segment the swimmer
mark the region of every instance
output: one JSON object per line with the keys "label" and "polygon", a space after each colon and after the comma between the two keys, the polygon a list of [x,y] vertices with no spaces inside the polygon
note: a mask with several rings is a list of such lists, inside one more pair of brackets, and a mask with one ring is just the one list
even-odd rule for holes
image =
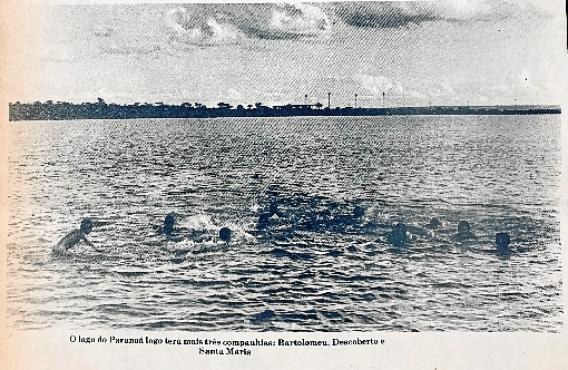
{"label": "swimmer", "polygon": [[497,251],[499,255],[507,255],[511,254],[511,250],[509,246],[510,244],[510,238],[508,234],[507,233],[499,232],[500,233],[496,233],[495,239],[495,243],[497,248]]}
{"label": "swimmer", "polygon": [[284,213],[279,209],[278,200],[276,199],[271,199],[268,208],[268,212],[269,217],[274,218],[272,217],[282,218],[284,217]]}
{"label": "swimmer", "polygon": [[276,199],[270,199],[268,206],[264,211],[260,212],[256,226],[257,231],[264,231],[272,227],[277,226],[284,220],[286,220],[285,214],[278,209],[278,204]]}
{"label": "swimmer", "polygon": [[222,227],[219,231],[219,239],[224,242],[228,244],[231,240],[232,234],[232,230],[227,227]]}
{"label": "swimmer", "polygon": [[269,205],[269,209],[268,211],[271,216],[279,214],[278,213],[278,207],[276,201],[272,200]]}
{"label": "swimmer", "polygon": [[76,229],[70,232],[61,239],[53,249],[53,253],[64,254],[70,249],[78,244],[82,241],[87,245],[92,248],[98,252],[102,252],[94,247],[94,245],[85,237],[93,230],[93,221],[89,218],[84,218],[81,223],[79,229]]}
{"label": "swimmer", "polygon": [[165,216],[165,218],[163,224],[163,226],[159,227],[157,231],[158,234],[163,234],[169,240],[177,241],[182,240],[180,239],[182,238],[177,235],[177,231],[175,227],[176,220],[176,216],[175,213],[170,213]]}
{"label": "swimmer", "polygon": [[402,223],[398,223],[393,229],[388,236],[388,241],[395,247],[400,248],[405,246],[408,240],[407,229],[406,225]]}
{"label": "swimmer", "polygon": [[261,231],[266,229],[278,222],[279,219],[283,217],[283,214],[279,211],[276,199],[271,199],[268,206],[268,210],[260,213],[258,219],[256,226],[257,230]]}
{"label": "swimmer", "polygon": [[466,221],[460,221],[458,225],[458,233],[455,235],[455,239],[461,241],[469,239],[476,239],[476,238],[475,234],[471,232],[471,229],[470,224]]}
{"label": "swimmer", "polygon": [[206,236],[202,238],[198,241],[199,245],[193,251],[194,254],[215,252],[220,251],[224,251],[226,247],[231,241],[234,235],[233,231],[228,227],[221,227],[218,232],[216,236]]}
{"label": "swimmer", "polygon": [[358,219],[362,218],[365,214],[365,210],[363,207],[356,205],[353,210],[353,216],[356,218],[354,219]]}
{"label": "swimmer", "polygon": [[267,213],[261,213],[258,218],[257,227],[258,230],[263,230],[267,228],[270,224],[270,215]]}
{"label": "swimmer", "polygon": [[162,233],[167,236],[169,236],[173,233],[175,224],[175,215],[174,213],[170,213],[165,217],[162,229]]}

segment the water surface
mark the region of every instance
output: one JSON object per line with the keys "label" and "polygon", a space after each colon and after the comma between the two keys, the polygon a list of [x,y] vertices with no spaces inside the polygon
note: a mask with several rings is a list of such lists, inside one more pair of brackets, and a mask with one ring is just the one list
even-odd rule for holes
{"label": "water surface", "polygon": [[[307,331],[366,330],[429,331],[558,331],[562,324],[561,270],[557,195],[560,154],[560,120],[558,116],[305,118],[89,121],[10,123],[9,167],[9,315],[15,328],[30,329],[68,325],[80,328],[130,328],[196,330],[298,330]],[[199,227],[212,234],[227,225],[237,233],[231,245],[210,247],[189,241],[169,242],[154,232],[168,212],[176,212],[180,226],[190,229]],[[81,245],[64,257],[51,255],[51,247],[87,215],[99,222],[89,237],[102,254]],[[412,240],[405,249],[391,248],[385,236],[398,221],[409,225]],[[493,247],[498,230],[511,234],[513,254],[508,257],[498,256]],[[468,220],[477,239],[461,242],[453,239],[459,220]],[[258,218],[274,203],[282,216],[258,231]],[[443,225],[432,232],[424,227],[435,216]],[[365,210],[362,218],[352,216],[356,206]]]}

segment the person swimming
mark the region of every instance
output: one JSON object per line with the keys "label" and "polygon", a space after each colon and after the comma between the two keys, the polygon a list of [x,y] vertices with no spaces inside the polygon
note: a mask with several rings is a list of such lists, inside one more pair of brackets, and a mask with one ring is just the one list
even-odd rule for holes
{"label": "person swimming", "polygon": [[219,229],[216,236],[210,236],[200,241],[198,246],[197,246],[191,251],[195,254],[216,252],[220,251],[224,251],[227,246],[231,241],[235,237],[240,240],[244,240],[244,236],[239,234],[239,230],[235,231],[228,227],[224,226]]}
{"label": "person swimming", "polygon": [[507,255],[511,254],[510,243],[510,239],[509,234],[501,232],[497,232],[495,238],[495,242],[498,254],[501,255]]}
{"label": "person swimming", "polygon": [[267,229],[270,225],[270,216],[268,213],[264,212],[259,215],[256,227],[258,229],[257,230],[261,231]]}
{"label": "person swimming", "polygon": [[403,223],[399,223],[395,225],[395,226],[388,236],[388,240],[394,247],[399,248],[405,247],[408,241],[407,226]]}
{"label": "person swimming", "polygon": [[175,220],[175,215],[174,213],[170,213],[165,217],[162,229],[162,233],[167,236],[169,236],[174,232]]}
{"label": "person swimming", "polygon": [[158,228],[157,233],[165,236],[168,240],[177,241],[181,240],[181,238],[178,234],[178,230],[176,228],[176,216],[173,212],[166,215],[162,226]]}
{"label": "person swimming", "polygon": [[227,227],[222,227],[219,231],[219,239],[224,242],[228,244],[231,240],[232,236],[232,230]]}
{"label": "person swimming", "polygon": [[92,231],[93,227],[93,223],[91,219],[87,217],[82,220],[79,229],[73,230],[64,236],[53,248],[53,252],[59,254],[63,254],[78,244],[82,241],[87,245],[92,248],[98,252],[102,252],[93,246],[94,245],[88,240],[86,236]]}
{"label": "person swimming", "polygon": [[356,220],[360,220],[365,214],[365,209],[362,207],[358,205],[356,205],[353,210],[353,216]]}
{"label": "person swimming", "polygon": [[476,238],[475,234],[471,232],[471,228],[470,224],[466,221],[460,221],[458,225],[458,232],[455,236],[455,240],[456,239],[459,241],[463,241],[469,239],[476,239]]}
{"label": "person swimming", "polygon": [[276,200],[271,200],[268,207],[268,212],[270,216],[274,216],[275,215],[279,216],[280,211],[279,213],[278,205]]}
{"label": "person swimming", "polygon": [[260,212],[257,220],[256,227],[257,231],[264,231],[272,226],[278,225],[280,220],[285,218],[284,214],[279,208],[278,200],[272,197],[269,201],[268,208]]}

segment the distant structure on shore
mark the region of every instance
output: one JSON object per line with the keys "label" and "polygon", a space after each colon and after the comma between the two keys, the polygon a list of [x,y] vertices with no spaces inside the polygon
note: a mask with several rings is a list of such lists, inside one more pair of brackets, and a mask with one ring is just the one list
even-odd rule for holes
{"label": "distant structure on shore", "polygon": [[479,106],[438,106],[416,107],[388,107],[374,108],[352,107],[330,107],[328,95],[328,106],[324,108],[321,103],[311,104],[291,104],[268,107],[260,103],[246,106],[240,105],[234,107],[227,103],[221,102],[215,107],[208,107],[199,103],[183,103],[179,105],[171,105],[160,103],[136,103],[128,105],[108,104],[100,97],[96,103],[84,103],[76,104],[65,102],[54,102],[50,100],[45,102],[23,103],[18,102],[9,104],[9,121],[39,120],[115,119],[158,118],[206,118],[229,117],[282,117],[305,116],[392,116],[415,115],[522,115],[561,114],[560,106],[523,105]]}

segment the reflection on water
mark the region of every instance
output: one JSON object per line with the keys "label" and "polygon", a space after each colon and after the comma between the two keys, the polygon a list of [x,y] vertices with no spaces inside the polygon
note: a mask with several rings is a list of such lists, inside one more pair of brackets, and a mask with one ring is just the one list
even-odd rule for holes
{"label": "reflection on water", "polygon": [[[42,328],[60,324],[90,328],[118,327],[123,328],[203,330],[360,330],[559,331],[562,311],[557,187],[559,172],[559,117],[499,117],[401,117],[95,121],[11,123],[10,167],[8,268],[10,276],[8,296],[10,316],[16,328]],[[96,222],[89,239],[101,253],[81,244],[64,256],[52,256],[51,247],[87,215]],[[182,241],[170,240],[156,232],[169,212],[174,212]],[[503,257],[495,251],[495,233],[504,231],[511,236],[512,255]],[[405,223],[408,239],[401,248],[393,246],[390,234],[397,223]],[[475,238],[456,239],[457,224],[466,219]],[[222,226],[233,231],[229,245],[214,238]],[[431,218],[438,218],[440,225],[432,226]]]}

